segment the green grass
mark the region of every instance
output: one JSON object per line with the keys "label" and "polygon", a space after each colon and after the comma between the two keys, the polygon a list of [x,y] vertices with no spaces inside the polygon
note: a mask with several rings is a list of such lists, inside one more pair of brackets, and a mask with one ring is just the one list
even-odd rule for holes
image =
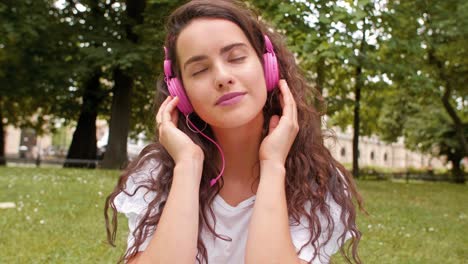
{"label": "green grass", "polygon": [[106,236],[103,212],[105,197],[113,189],[118,175],[118,171],[59,169],[49,168],[45,169],[25,168],[0,168],[0,202],[13,202],[17,205],[15,209],[0,209],[0,263],[115,263],[124,250],[125,244],[126,221],[124,215],[120,217],[117,249],[106,244]]}
{"label": "green grass", "polygon": [[[358,225],[363,234],[360,246],[361,259],[366,263],[406,263],[410,264],[443,263],[468,263],[468,186],[448,183],[412,182],[408,184],[403,181],[397,182],[359,181],[358,186],[366,202],[365,208],[371,216],[359,215]],[[335,261],[342,264],[341,257],[335,255]]]}
{"label": "green grass", "polygon": [[[119,229],[116,249],[106,243],[105,226],[103,216],[104,197],[113,189],[118,175],[118,171],[60,169],[54,168],[0,168],[0,202],[15,202],[16,209],[0,209],[0,263],[115,263],[126,247],[127,224],[124,215],[119,216]],[[359,215],[358,224],[364,235],[360,245],[360,254],[364,263],[467,263],[468,257],[468,186],[447,183],[393,182],[359,181],[358,186],[366,202],[366,208],[371,216]],[[334,258],[334,263],[344,263],[338,254]]]}

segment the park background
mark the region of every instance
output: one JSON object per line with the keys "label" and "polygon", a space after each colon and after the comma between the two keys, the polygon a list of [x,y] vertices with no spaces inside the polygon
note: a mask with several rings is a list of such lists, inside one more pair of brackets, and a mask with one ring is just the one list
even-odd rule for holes
{"label": "park background", "polygon": [[[382,0],[336,1],[314,0],[305,1],[251,0],[245,2],[257,10],[261,17],[284,35],[289,48],[293,51],[308,80],[327,100],[325,111],[324,127],[337,131],[338,141],[327,144],[335,157],[344,163],[353,174],[363,195],[369,216],[361,213],[358,224],[363,233],[361,255],[364,263],[466,263],[468,256],[468,214],[466,181],[468,118],[468,2],[460,0],[437,1],[425,0],[401,1]],[[125,248],[126,219],[120,217],[117,248],[107,246],[103,215],[104,199],[115,186],[119,173],[129,159],[132,143],[144,144],[154,138],[153,102],[156,83],[162,76],[164,23],[170,11],[185,1],[167,0],[88,1],[5,0],[0,5],[0,263],[114,263]],[[393,147],[404,148],[405,162],[384,151]],[[106,142],[102,143],[101,123],[107,128]],[[418,155],[416,163],[407,162],[407,155]],[[20,131],[17,141],[11,141],[11,131]],[[337,255],[336,263],[345,262]],[[45,148],[46,137],[51,143]]]}

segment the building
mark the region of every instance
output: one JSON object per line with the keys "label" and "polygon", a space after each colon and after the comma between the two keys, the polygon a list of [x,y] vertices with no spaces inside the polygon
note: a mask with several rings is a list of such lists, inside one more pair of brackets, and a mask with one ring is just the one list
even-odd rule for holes
{"label": "building", "polygon": [[[366,166],[370,166],[395,169],[410,168],[446,168],[447,164],[443,159],[407,150],[404,146],[404,141],[402,137],[396,143],[386,144],[375,137],[361,137],[359,143],[359,163],[361,167]],[[64,157],[72,137],[73,133],[73,129],[65,129],[60,136],[52,135],[36,136],[34,131],[16,129],[8,125],[6,132],[6,157],[17,157],[36,158],[39,152],[42,157],[49,156]],[[342,131],[338,126],[333,128],[336,135],[336,141],[328,138],[325,142],[326,146],[337,160],[344,164],[352,164],[352,144],[353,130],[349,126],[346,131]],[[107,144],[108,130],[107,122],[102,120],[98,120],[96,133],[98,141],[97,144],[100,149]],[[127,148],[129,153],[129,157],[132,158],[136,156],[146,144],[143,136],[140,136],[137,140],[129,139]]]}
{"label": "building", "polygon": [[[408,168],[418,168],[423,169],[431,167],[434,168],[446,168],[446,161],[443,159],[429,155],[411,151],[405,148],[403,138],[399,138],[397,142],[389,144],[387,144],[381,141],[375,136],[371,137],[360,137],[359,144],[359,154],[358,158],[360,167],[367,166],[372,166],[376,167],[397,169]],[[336,135],[336,142],[332,140],[327,140],[325,144],[335,158],[343,164],[352,164],[353,130],[350,126],[346,131],[342,131],[339,127],[334,127],[333,129]]]}

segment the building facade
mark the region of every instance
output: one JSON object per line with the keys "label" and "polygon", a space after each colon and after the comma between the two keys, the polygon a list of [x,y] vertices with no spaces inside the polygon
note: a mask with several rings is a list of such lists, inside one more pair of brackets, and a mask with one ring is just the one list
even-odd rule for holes
{"label": "building facade", "polygon": [[[425,169],[430,167],[434,168],[446,168],[447,163],[444,159],[437,157],[432,157],[431,155],[423,154],[411,151],[405,148],[403,138],[399,138],[397,142],[389,144],[383,143],[378,137],[374,136],[372,137],[360,137],[359,142],[359,154],[358,158],[360,166],[371,166],[396,169],[411,168]],[[326,146],[337,160],[344,164],[351,164],[353,155],[352,151],[353,143],[353,131],[351,127],[348,127],[346,131],[342,131],[339,127],[332,128],[336,135],[336,141],[329,139],[325,141]]]}
{"label": "building facade", "polygon": [[[359,141],[359,163],[361,167],[366,166],[371,166],[394,169],[415,168],[425,169],[430,167],[435,168],[447,168],[447,162],[443,159],[436,157],[411,151],[405,148],[403,138],[400,138],[397,143],[386,144],[378,139],[378,137],[361,137]],[[39,152],[41,156],[56,155],[59,147],[53,145],[52,135],[36,136],[33,131],[27,131],[18,129],[8,126],[6,130],[6,157],[17,157],[36,158]],[[333,127],[336,137],[336,141],[332,139],[326,139],[325,144],[335,158],[340,162],[344,164],[352,164],[352,144],[353,130],[349,126],[346,131],[341,131],[340,127]],[[101,147],[107,143],[108,127],[106,121],[100,120],[97,123],[97,141],[98,147]],[[140,138],[137,140],[129,140],[128,150],[130,158],[134,157],[145,146],[144,139]],[[66,139],[59,141],[70,142],[73,134],[73,129],[68,129],[65,134]],[[61,156],[66,153],[66,149],[61,151]],[[68,145],[60,147],[68,147]]]}

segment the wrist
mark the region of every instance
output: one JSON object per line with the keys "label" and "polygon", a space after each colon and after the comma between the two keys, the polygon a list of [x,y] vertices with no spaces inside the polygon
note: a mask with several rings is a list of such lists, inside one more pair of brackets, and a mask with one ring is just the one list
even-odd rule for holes
{"label": "wrist", "polygon": [[183,159],[179,161],[175,164],[174,171],[174,178],[180,178],[186,180],[194,180],[198,182],[198,184],[201,180],[203,168],[203,159],[197,158],[186,158],[188,159]]}
{"label": "wrist", "polygon": [[261,160],[260,163],[260,176],[259,189],[266,189],[275,192],[283,190],[285,185],[286,179],[286,170],[284,164],[276,161],[268,160]]}
{"label": "wrist", "polygon": [[272,167],[276,169],[284,169],[285,171],[285,167],[284,163],[274,160],[264,159],[266,160],[260,160],[260,166],[263,167]]}
{"label": "wrist", "polygon": [[267,173],[262,173],[265,174],[269,175],[272,174],[278,174],[285,175],[286,171],[284,164],[280,162],[272,160],[260,160],[260,168],[261,172],[269,172]]}
{"label": "wrist", "polygon": [[202,150],[200,149],[196,149],[193,151],[187,151],[176,160],[175,159],[175,164],[176,166],[182,164],[190,163],[194,163],[203,164],[204,158],[204,154]]}

